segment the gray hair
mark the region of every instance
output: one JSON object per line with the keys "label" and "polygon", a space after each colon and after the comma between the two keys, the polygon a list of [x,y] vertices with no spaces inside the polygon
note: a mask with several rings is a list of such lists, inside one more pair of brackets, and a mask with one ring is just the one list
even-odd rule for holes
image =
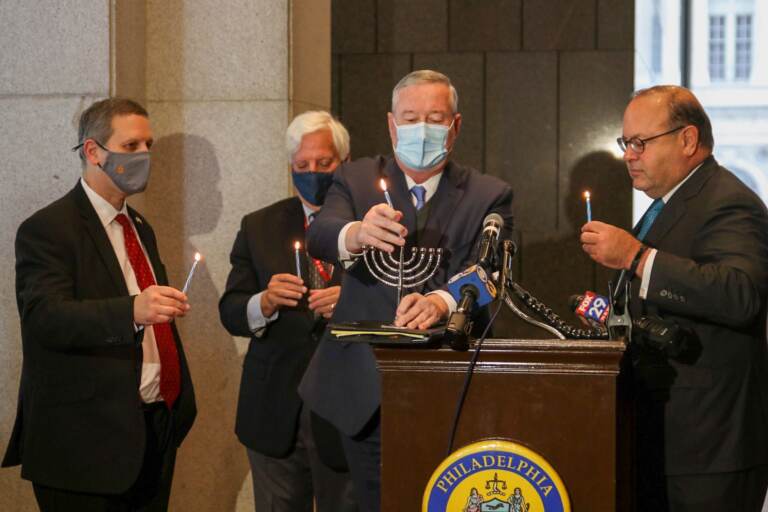
{"label": "gray hair", "polygon": [[288,154],[289,161],[291,161],[299,148],[304,135],[324,129],[330,130],[334,146],[340,160],[344,160],[348,157],[350,150],[350,138],[347,129],[336,119],[326,111],[307,111],[296,116],[289,125],[286,131],[286,147]]}
{"label": "gray hair", "polygon": [[447,76],[439,72],[431,70],[417,70],[411,72],[400,80],[394,88],[392,94],[391,112],[395,112],[398,99],[399,91],[407,87],[414,85],[433,83],[440,83],[449,87],[451,98],[451,107],[453,115],[458,112],[458,93]]}

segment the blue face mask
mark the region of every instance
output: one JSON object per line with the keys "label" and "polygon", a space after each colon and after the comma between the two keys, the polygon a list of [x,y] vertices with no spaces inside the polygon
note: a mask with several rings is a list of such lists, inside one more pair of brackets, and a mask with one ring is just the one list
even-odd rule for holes
{"label": "blue face mask", "polygon": [[425,171],[432,168],[441,163],[447,158],[448,152],[446,145],[447,136],[453,124],[449,126],[420,122],[421,123],[399,125],[395,124],[397,136],[397,144],[395,148],[395,153],[402,162],[410,168],[417,171]]}
{"label": "blue face mask", "polygon": [[326,194],[332,183],[333,177],[333,172],[300,172],[292,171],[292,177],[294,186],[306,201],[315,206],[321,206],[324,202]]}

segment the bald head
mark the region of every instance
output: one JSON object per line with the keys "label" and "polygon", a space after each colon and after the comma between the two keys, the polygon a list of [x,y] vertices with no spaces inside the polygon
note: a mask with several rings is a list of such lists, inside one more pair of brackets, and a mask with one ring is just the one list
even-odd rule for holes
{"label": "bald head", "polygon": [[668,123],[670,127],[691,125],[697,129],[698,137],[698,144],[711,153],[714,146],[711,123],[703,107],[693,93],[687,88],[671,85],[661,85],[639,90],[633,95],[633,99],[644,98],[658,102],[665,107],[668,117]]}

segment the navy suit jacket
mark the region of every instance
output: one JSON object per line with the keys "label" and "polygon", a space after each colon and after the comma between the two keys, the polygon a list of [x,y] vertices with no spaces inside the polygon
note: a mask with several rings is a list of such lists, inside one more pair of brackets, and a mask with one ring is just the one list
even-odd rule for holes
{"label": "navy suit jacket", "polygon": [[[16,297],[21,321],[23,360],[17,418],[3,466],[22,464],[22,477],[42,485],[74,491],[103,494],[124,492],[135,482],[143,461],[146,428],[139,391],[142,358],[141,345],[144,330],[136,331],[133,322],[133,303],[110,241],[80,182],[68,194],[34,214],[19,226],[16,239]],[[180,444],[193,423],[196,413],[195,400],[188,368],[176,327],[171,323],[180,362],[182,390],[171,412],[173,444]],[[159,256],[154,233],[145,219],[129,207],[137,232],[146,250],[158,284],[167,285],[167,275]]]}
{"label": "navy suit jacket", "polygon": [[[504,238],[512,231],[512,192],[509,185],[495,177],[449,162],[444,170],[436,193],[429,201],[429,217],[419,236],[418,247],[442,247],[446,252],[440,267],[431,279],[416,291],[424,293],[444,287],[449,278],[470,265],[484,217],[491,212],[499,213],[505,219]],[[372,349],[368,344],[342,343],[325,338],[321,342],[300,385],[300,392],[306,403],[317,413],[331,422],[347,435],[354,435],[360,432],[377,411],[380,401],[380,379]],[[381,177],[387,180],[393,206],[404,214],[401,222],[408,230],[407,245],[415,244],[416,214],[403,172],[392,157],[363,158],[341,166],[336,172],[322,211],[308,231],[308,248],[311,254],[326,261],[336,261],[338,257],[338,237],[342,228],[351,221],[361,220],[370,208],[385,201],[378,184]],[[340,322],[363,320],[392,321],[396,310],[396,289],[382,284],[370,275],[364,263],[357,261],[345,274],[340,298],[331,321]]]}
{"label": "navy suit jacket", "polygon": [[[279,273],[295,274],[295,264],[293,242],[305,240],[305,218],[300,199],[294,198],[285,199],[243,217],[230,257],[232,268],[228,277],[225,292],[218,303],[221,322],[231,335],[251,338],[244,362],[239,395],[235,430],[240,441],[249,448],[272,457],[284,457],[294,449],[299,418],[302,403],[297,391],[298,384],[317,345],[326,323],[322,318],[316,319],[303,300],[298,306],[281,308],[277,319],[267,325],[261,337],[254,336],[247,322],[247,304],[253,295],[265,290],[272,276]],[[345,469],[346,465],[337,431],[318,416],[312,415],[311,421],[313,434],[319,454],[326,464],[336,469]],[[329,285],[339,285],[342,269],[336,266]],[[300,258],[302,275],[307,283],[308,269],[307,258]]]}
{"label": "navy suit jacket", "polygon": [[636,343],[630,349],[642,414],[638,415],[638,435],[651,446],[660,448],[667,474],[694,474],[737,471],[768,462],[768,363],[766,357],[766,300],[768,296],[768,213],[761,199],[731,173],[710,157],[675,193],[654,222],[643,242],[658,249],[653,265],[646,300],[638,299],[639,281],[637,277],[631,307],[634,315],[657,314],[690,330],[695,340],[691,354],[679,359],[672,359]]}

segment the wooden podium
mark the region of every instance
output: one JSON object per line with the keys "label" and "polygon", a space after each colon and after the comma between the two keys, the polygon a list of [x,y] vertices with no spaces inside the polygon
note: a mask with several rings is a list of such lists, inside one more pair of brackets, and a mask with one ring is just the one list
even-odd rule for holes
{"label": "wooden podium", "polygon": [[[573,512],[630,510],[629,429],[629,405],[624,396],[620,367],[625,348],[624,342],[559,340],[485,340],[472,380],[458,427],[453,450],[486,438],[503,438],[527,446],[549,461],[562,478],[570,498]],[[452,421],[472,352],[458,352],[447,349],[379,349],[375,351],[382,378],[382,511],[421,511],[422,496],[432,473],[446,457]]]}

